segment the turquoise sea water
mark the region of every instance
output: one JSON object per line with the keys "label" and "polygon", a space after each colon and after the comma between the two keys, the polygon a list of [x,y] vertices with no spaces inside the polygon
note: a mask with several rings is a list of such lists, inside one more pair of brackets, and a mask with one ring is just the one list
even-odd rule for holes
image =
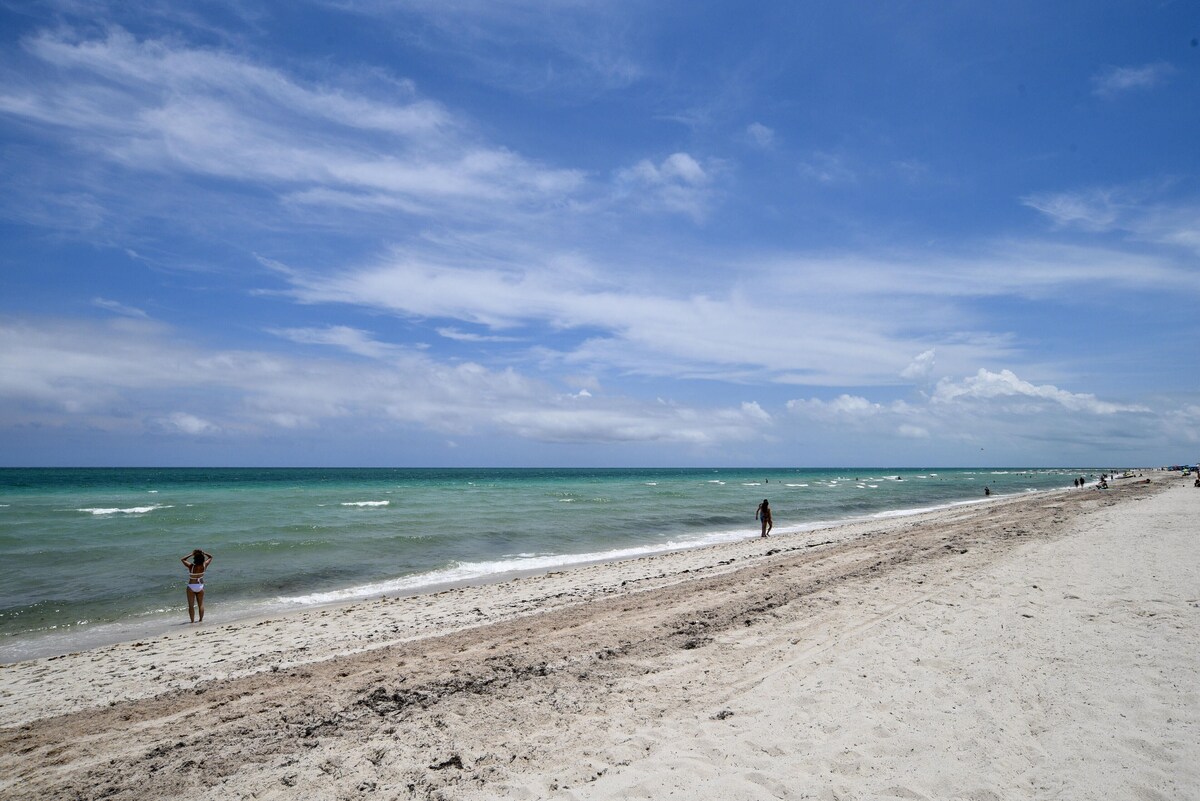
{"label": "turquoise sea water", "polygon": [[997,495],[1070,487],[1074,477],[1096,473],[1090,469],[552,469],[0,469],[0,662],[53,654],[163,631],[186,619],[182,557],[198,546],[216,556],[207,577],[206,623],[345,600],[415,592],[432,587],[757,536],[754,508],[765,496],[771,500],[777,535],[795,534],[831,522],[981,500],[985,484]]}

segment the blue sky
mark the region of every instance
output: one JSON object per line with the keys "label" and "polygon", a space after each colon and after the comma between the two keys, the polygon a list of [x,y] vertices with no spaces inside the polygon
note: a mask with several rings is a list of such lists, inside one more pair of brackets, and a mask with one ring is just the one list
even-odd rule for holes
{"label": "blue sky", "polygon": [[762,3],[487,0],[336,0],[289,3],[0,2],[0,460],[2,465],[1157,465],[1200,455],[1200,11],[1190,2]]}

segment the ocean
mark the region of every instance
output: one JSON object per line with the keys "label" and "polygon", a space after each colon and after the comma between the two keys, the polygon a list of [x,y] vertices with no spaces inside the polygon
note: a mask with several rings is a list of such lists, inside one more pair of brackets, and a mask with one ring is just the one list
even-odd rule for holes
{"label": "ocean", "polygon": [[187,619],[182,558],[199,546],[215,556],[206,578],[206,625],[338,602],[427,591],[448,586],[759,536],[754,509],[769,497],[777,536],[797,535],[840,521],[906,513],[983,500],[985,484],[997,496],[1069,487],[1078,475],[1095,476],[1095,469],[780,469],[243,469],[21,469],[0,469],[0,663],[70,652],[172,630]]}

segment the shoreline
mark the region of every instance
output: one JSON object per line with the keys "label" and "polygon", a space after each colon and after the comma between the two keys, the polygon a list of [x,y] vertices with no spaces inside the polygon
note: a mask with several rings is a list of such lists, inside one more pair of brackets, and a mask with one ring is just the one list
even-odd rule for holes
{"label": "shoreline", "polygon": [[[962,509],[997,506],[1072,492],[1069,488],[953,502],[924,510],[887,512],[816,528],[799,527],[774,534],[765,540],[753,534],[734,540],[637,556],[499,576],[493,581],[468,581],[444,587],[244,615],[226,621],[192,624],[180,619],[163,629],[77,650],[0,663],[0,727],[28,722],[9,705],[27,700],[17,689],[26,673],[37,672],[39,686],[58,677],[60,670],[47,670],[51,662],[70,672],[79,661],[114,662],[119,669],[106,674],[111,681],[88,681],[90,689],[108,692],[96,705],[148,697],[162,690],[182,690],[202,682],[233,678],[356,654],[397,643],[476,627],[630,591],[656,589],[693,578],[730,573],[779,553],[831,548],[897,525],[921,525]],[[75,683],[68,680],[71,690],[51,693],[56,700],[38,711],[87,703],[83,697],[71,694]],[[151,671],[140,669],[143,654],[173,652]],[[271,650],[247,654],[242,647],[249,636]],[[354,625],[329,631],[329,620],[350,617]],[[186,642],[193,637],[205,637],[202,649]],[[218,660],[212,663],[207,655],[217,648]],[[304,640],[302,645],[288,646],[292,640]]]}
{"label": "shoreline", "polygon": [[[357,585],[318,594],[332,596],[327,600],[305,603],[283,598],[218,603],[216,610],[224,613],[216,625],[244,625],[267,619],[337,608],[389,597],[416,597],[475,586],[488,586],[552,573],[714,547],[718,548],[755,538],[752,532],[716,532],[696,537],[695,542],[682,541],[585,554],[562,554],[547,559],[558,560],[541,566],[509,569],[455,578],[436,578],[439,572],[453,572],[456,568]],[[26,661],[71,655],[137,641],[154,640],[194,628],[181,619],[187,612],[181,601],[179,608],[166,612],[156,611],[67,632],[41,632],[20,637],[16,642],[0,645],[0,668]],[[805,536],[841,527],[906,518],[979,504],[996,503],[1032,495],[1076,491],[1068,487],[997,494],[987,497],[956,500],[925,506],[884,511],[838,519],[813,521],[777,528],[773,537]],[[213,625],[211,600],[209,628]]]}
{"label": "shoreline", "polygon": [[[696,737],[712,726],[753,728],[755,717],[732,700],[730,687],[766,687],[782,672],[818,654],[845,654],[849,643],[874,644],[892,659],[904,645],[879,639],[880,620],[899,620],[966,593],[972,582],[1034,551],[1086,536],[1089,526],[1171,502],[1197,505],[1170,475],[1150,485],[1117,485],[1107,492],[1038,493],[914,515],[821,529],[810,537],[773,537],[555,572],[532,578],[352,604],[0,667],[3,790],[29,798],[82,787],[83,798],[111,787],[114,797],[149,798],[182,791],[201,797],[256,793],[284,798],[297,779],[318,794],[373,784],[397,797],[571,797],[586,786],[602,797],[636,797],[616,780],[651,753],[661,760],[675,747],[648,733],[658,727]],[[786,683],[763,696],[758,716],[769,716],[772,700],[786,706]],[[206,721],[199,731],[174,731],[181,714]],[[97,733],[129,729],[130,739],[102,742]],[[199,774],[175,770],[187,759],[213,769]],[[1195,726],[1194,704],[1176,719]],[[1196,656],[1194,615],[1186,647]],[[704,677],[711,666],[724,678],[715,684]],[[1068,565],[1037,565],[1069,574]],[[614,782],[611,796],[598,792]]]}

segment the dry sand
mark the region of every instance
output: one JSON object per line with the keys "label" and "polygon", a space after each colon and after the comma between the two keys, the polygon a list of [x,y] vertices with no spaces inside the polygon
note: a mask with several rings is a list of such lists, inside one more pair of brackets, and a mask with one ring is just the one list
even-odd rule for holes
{"label": "dry sand", "polygon": [[0,668],[0,796],[7,798],[340,798],[1039,799],[1200,799],[1200,489],[1156,473],[1152,485],[1116,481],[1112,491],[1065,490],[819,531],[652,557],[412,598],[392,599],[224,626],[213,598],[207,623],[170,636]]}

